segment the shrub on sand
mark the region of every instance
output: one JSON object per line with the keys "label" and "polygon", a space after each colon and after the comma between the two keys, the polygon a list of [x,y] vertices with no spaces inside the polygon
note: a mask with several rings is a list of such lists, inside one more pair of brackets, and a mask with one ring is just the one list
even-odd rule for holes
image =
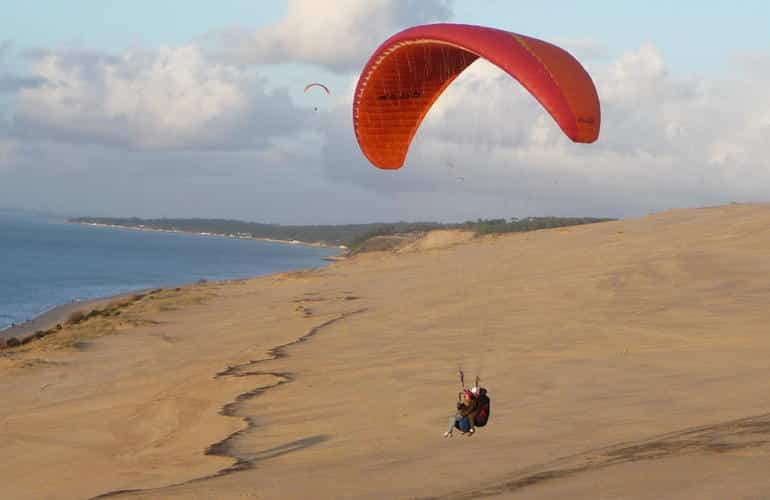
{"label": "shrub on sand", "polygon": [[86,315],[81,311],[73,311],[75,312],[71,313],[66,323],[70,325],[74,325],[79,323],[86,319]]}

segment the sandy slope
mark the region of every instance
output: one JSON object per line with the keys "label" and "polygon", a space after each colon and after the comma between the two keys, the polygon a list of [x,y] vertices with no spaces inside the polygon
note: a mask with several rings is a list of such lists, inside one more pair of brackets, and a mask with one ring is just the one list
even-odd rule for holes
{"label": "sandy slope", "polygon": [[56,327],[57,324],[63,325],[66,324],[71,315],[77,311],[86,314],[96,309],[101,309],[114,302],[131,297],[138,292],[132,292],[109,297],[83,301],[74,302],[57,306],[43,314],[24,322],[10,327],[0,331],[0,346],[4,346],[5,340],[14,337],[20,340],[33,336],[38,331],[45,331]]}
{"label": "sandy slope", "polygon": [[[318,271],[284,274],[263,279],[192,287],[140,302],[111,327],[91,325],[0,356],[0,483],[7,498],[82,498],[119,490],[138,490],[118,496],[160,498],[475,498],[713,498],[770,497],[770,429],[770,322],[770,205],[733,205],[724,207],[674,211],[633,220],[503,236],[413,252],[363,255]],[[456,395],[458,363],[468,372],[479,371],[493,398],[492,422],[475,437],[441,438]]]}

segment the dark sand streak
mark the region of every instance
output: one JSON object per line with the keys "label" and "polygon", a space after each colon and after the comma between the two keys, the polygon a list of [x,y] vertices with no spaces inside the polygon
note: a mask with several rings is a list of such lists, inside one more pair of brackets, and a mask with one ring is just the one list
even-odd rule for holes
{"label": "dark sand streak", "polygon": [[557,459],[548,463],[535,465],[511,474],[508,479],[475,489],[459,491],[436,497],[428,497],[421,500],[462,500],[518,492],[524,488],[550,480],[563,478],[620,464],[648,460],[658,460],[687,455],[721,453],[762,447],[770,444],[770,413],[720,423],[689,428],[636,441],[629,441]]}
{"label": "dark sand streak", "polygon": [[[256,453],[248,457],[237,456],[231,445],[235,439],[257,428],[257,425],[251,417],[242,417],[247,426],[231,434],[224,439],[207,447],[205,455],[229,457],[235,460],[233,464],[212,474],[181,482],[153,488],[115,490],[92,497],[93,500],[127,494],[155,491],[161,489],[194,483],[253,468],[256,463],[310,447],[328,440],[329,436],[321,435],[311,436]],[[341,314],[314,327],[301,337],[287,343],[271,348],[267,353],[267,357],[232,366],[215,374],[214,378],[230,376],[239,377],[258,375],[269,375],[280,379],[275,383],[259,387],[238,395],[235,400],[223,406],[219,413],[226,416],[236,416],[242,403],[260,395],[270,389],[295,380],[296,376],[290,372],[281,372],[246,370],[258,364],[288,357],[287,348],[309,340],[326,327],[353,315],[365,312],[366,308],[356,310]]]}

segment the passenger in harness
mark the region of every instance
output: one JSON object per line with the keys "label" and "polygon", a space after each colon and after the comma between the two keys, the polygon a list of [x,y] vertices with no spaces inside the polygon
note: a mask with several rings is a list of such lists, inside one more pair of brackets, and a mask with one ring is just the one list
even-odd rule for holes
{"label": "passenger in harness", "polygon": [[452,437],[455,428],[459,429],[464,435],[471,436],[475,431],[475,418],[478,411],[477,399],[471,390],[465,390],[461,393],[460,400],[457,404],[457,412],[450,420],[448,429],[444,434],[445,437]]}
{"label": "passenger in harness", "polygon": [[486,389],[479,386],[479,379],[477,376],[475,386],[470,389],[465,389],[464,382],[464,373],[460,371],[460,380],[463,390],[459,396],[460,401],[457,404],[457,412],[450,420],[448,429],[444,434],[445,437],[452,437],[454,429],[459,429],[465,436],[472,436],[475,432],[477,427],[482,427],[486,425],[489,418],[491,402]]}

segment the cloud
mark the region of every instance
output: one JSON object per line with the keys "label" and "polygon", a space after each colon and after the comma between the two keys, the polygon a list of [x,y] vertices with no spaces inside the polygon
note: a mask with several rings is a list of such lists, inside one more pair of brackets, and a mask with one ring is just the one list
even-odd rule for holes
{"label": "cloud", "polygon": [[739,70],[755,77],[768,79],[770,76],[770,53],[761,51],[742,51],[733,55],[731,61]]}
{"label": "cloud", "polygon": [[9,52],[11,48],[12,44],[9,40],[0,40],[0,61],[2,61],[5,56],[5,54]]}
{"label": "cloud", "polygon": [[600,59],[600,60],[608,58],[610,54],[610,47],[601,41],[586,37],[582,38],[569,38],[551,40],[551,42],[563,48],[569,52],[580,61],[584,64],[588,60]]}
{"label": "cloud", "polygon": [[0,171],[4,170],[12,165],[13,155],[15,151],[16,147],[16,142],[6,139],[0,138]]}
{"label": "cloud", "polygon": [[[537,102],[517,82],[489,63],[478,61],[449,87],[428,115],[413,142],[405,168],[386,172],[372,167],[360,152],[351,127],[351,99],[355,73],[335,75],[340,89],[348,78],[348,92],[335,92],[328,105],[311,116],[296,107],[285,89],[273,90],[280,72],[210,57],[199,47],[187,46],[113,55],[79,51],[38,51],[25,54],[39,84],[16,91],[10,125],[0,124],[0,199],[19,206],[100,215],[231,217],[287,223],[332,223],[400,220],[460,220],[488,217],[539,215],[631,216],[672,207],[770,199],[770,99],[763,62],[770,60],[770,54],[759,52],[735,55],[736,71],[719,77],[681,77],[667,65],[666,55],[649,43],[610,58],[598,42],[560,41],[586,65],[597,86],[602,104],[602,132],[596,144],[572,144]],[[429,16],[404,10],[405,3],[352,4],[350,13],[330,12],[346,21],[330,19],[329,42],[322,36],[312,49],[296,42],[312,36],[301,32],[292,39],[288,30],[300,7],[309,16],[317,4],[294,3],[284,21],[248,39],[251,49],[267,40],[283,40],[274,54],[255,52],[241,62],[308,61],[338,69],[359,66],[374,45],[406,22],[395,14]],[[341,55],[325,50],[344,37],[362,41]],[[391,12],[380,27],[365,24],[376,8]],[[435,15],[437,2],[413,4]],[[360,39],[362,33],[378,29],[389,31]]]}
{"label": "cloud", "polygon": [[62,213],[66,215],[100,215],[158,217],[217,217],[297,224],[313,223],[367,222],[371,216],[388,213],[390,198],[347,184],[332,182],[320,174],[316,152],[271,146],[264,150],[210,151],[126,151],[94,145],[43,142],[33,148],[19,147],[14,156],[13,167],[5,171],[0,168],[0,205]]}
{"label": "cloud", "polygon": [[115,147],[141,149],[262,147],[273,138],[296,133],[302,124],[300,112],[295,108],[285,90],[266,91],[265,82],[256,72],[209,61],[196,46],[164,47],[155,52],[132,51],[117,56],[95,53],[64,51],[28,54],[37,86],[23,88],[18,92],[11,134],[30,139],[51,139],[68,142],[105,144]]}
{"label": "cloud", "polygon": [[452,16],[452,2],[447,0],[372,0],[365,2],[358,0],[338,0],[332,4],[310,0],[289,0],[287,15],[277,23],[252,33],[232,31],[221,36],[221,49],[230,59],[242,63],[256,64],[298,62],[315,64],[339,71],[360,69],[368,56],[381,42],[399,30],[412,25],[449,20]]}
{"label": "cloud", "polygon": [[27,77],[0,74],[0,92],[8,92],[12,93],[23,89],[39,87],[45,83],[45,80],[41,78]]}
{"label": "cloud", "polygon": [[653,45],[645,44],[591,70],[602,102],[602,131],[598,142],[588,145],[571,143],[537,102],[507,75],[485,61],[477,61],[438,99],[413,141],[404,169],[394,172],[379,171],[368,164],[355,143],[345,142],[349,119],[342,111],[330,127],[324,162],[328,176],[342,182],[349,182],[373,191],[424,199],[423,207],[442,202],[447,210],[459,212],[449,199],[457,193],[486,200],[482,207],[473,204],[471,209],[510,215],[554,214],[627,216],[673,207],[768,199],[770,192],[770,99],[763,77],[722,80],[675,77],[668,69],[664,55]]}
{"label": "cloud", "polygon": [[25,88],[38,86],[43,83],[43,79],[31,77],[26,77],[8,73],[7,71],[3,71],[2,65],[4,61],[6,54],[10,53],[12,46],[11,42],[7,40],[0,41],[0,93],[12,93]]}

